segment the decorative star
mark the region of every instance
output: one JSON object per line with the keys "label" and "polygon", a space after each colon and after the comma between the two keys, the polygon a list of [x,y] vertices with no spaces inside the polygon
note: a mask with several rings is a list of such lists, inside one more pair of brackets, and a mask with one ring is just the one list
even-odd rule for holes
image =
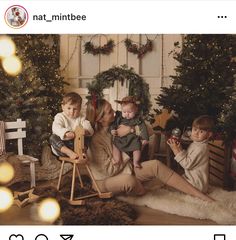
{"label": "decorative star", "polygon": [[155,116],[155,121],[153,125],[153,127],[162,127],[160,128],[165,129],[166,124],[168,120],[172,117],[172,114],[170,113],[169,112],[167,109],[162,109],[161,113]]}
{"label": "decorative star", "polygon": [[37,200],[39,196],[34,194],[33,193],[34,189],[33,188],[24,192],[20,192],[16,191],[14,193],[14,201],[13,205],[14,204],[21,208],[22,207],[26,206],[28,204],[33,202]]}

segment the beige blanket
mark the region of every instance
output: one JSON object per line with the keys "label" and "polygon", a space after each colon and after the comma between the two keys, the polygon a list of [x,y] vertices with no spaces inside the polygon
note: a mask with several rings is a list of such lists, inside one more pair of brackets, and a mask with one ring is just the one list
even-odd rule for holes
{"label": "beige blanket", "polygon": [[120,200],[127,202],[131,204],[142,206],[146,206],[151,208],[160,210],[168,213],[200,219],[209,219],[214,221],[218,224],[225,224],[236,225],[236,191],[232,192],[229,192],[216,187],[210,187],[209,195],[217,201],[212,203],[206,202],[201,200],[182,193],[176,191],[172,191],[164,188],[152,189],[147,192],[144,196],[138,197],[119,197]]}

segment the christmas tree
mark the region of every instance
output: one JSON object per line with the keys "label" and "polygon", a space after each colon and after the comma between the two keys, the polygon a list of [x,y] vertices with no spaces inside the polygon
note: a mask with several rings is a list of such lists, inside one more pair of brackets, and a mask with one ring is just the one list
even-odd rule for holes
{"label": "christmas tree", "polygon": [[[179,122],[182,124],[182,128],[190,126],[194,118],[206,114],[211,115],[219,124],[219,120],[224,114],[225,107],[230,101],[231,97],[235,91],[234,86],[234,75],[236,72],[236,63],[233,59],[236,49],[236,38],[232,35],[186,35],[183,40],[181,51],[179,51],[180,47],[179,43],[174,44],[176,48],[173,52],[174,59],[178,61],[178,65],[175,70],[177,75],[171,77],[174,83],[169,87],[162,88],[162,92],[156,99],[157,103],[167,109],[172,110],[177,114]],[[228,123],[226,122],[220,126],[224,129]]]}
{"label": "christmas tree", "polygon": [[[220,116],[218,120],[219,124],[219,128],[222,129],[223,135],[225,137],[225,141],[227,142],[231,142],[232,144],[232,140],[235,140],[236,136],[236,76],[234,76],[235,81],[234,84],[233,88],[226,89],[226,94],[227,92],[229,96],[231,93],[232,95],[230,97],[228,102],[224,104],[223,109]],[[232,93],[232,89],[233,89],[233,94]]]}
{"label": "christmas tree", "polygon": [[[15,76],[10,76],[1,69],[0,82],[1,87],[0,90],[0,107],[0,119],[6,121],[15,121],[18,117],[27,122],[27,137],[24,143],[24,152],[31,155],[39,157],[42,151],[42,146],[47,143],[47,140],[51,132],[51,126],[54,114],[59,111],[63,92],[63,87],[64,83],[59,71],[59,53],[58,49],[59,39],[58,35],[15,35],[11,37],[16,46],[16,54],[20,59],[22,63],[22,72]],[[7,146],[12,148],[13,144]]]}
{"label": "christmas tree", "polygon": [[61,104],[62,95],[64,94],[64,85],[65,83],[60,73],[59,54],[59,35],[24,35],[23,40],[21,35],[12,38],[19,44],[19,47],[26,46],[24,50],[24,55],[33,62],[36,69],[37,75],[41,80],[41,83],[44,88],[39,94],[43,97],[47,96],[47,105],[45,106],[51,113],[49,117],[49,124],[60,108]]}

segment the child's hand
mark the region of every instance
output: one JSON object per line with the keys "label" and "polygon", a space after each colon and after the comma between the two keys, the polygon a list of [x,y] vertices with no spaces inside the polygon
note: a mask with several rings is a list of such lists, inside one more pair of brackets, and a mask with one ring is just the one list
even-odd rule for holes
{"label": "child's hand", "polygon": [[148,144],[149,142],[146,140],[141,140],[142,146],[144,146]]}
{"label": "child's hand", "polygon": [[114,136],[115,136],[119,135],[117,134],[117,130],[111,130],[111,134]]}
{"label": "child's hand", "polygon": [[115,131],[117,131],[117,135],[120,137],[126,136],[127,135],[132,132],[132,127],[131,126],[127,126],[122,124],[120,125],[119,125],[118,129]]}
{"label": "child's hand", "polygon": [[87,136],[91,136],[91,133],[87,130],[86,129],[84,135]]}
{"label": "child's hand", "polygon": [[175,155],[176,155],[183,150],[182,149],[182,148],[179,142],[177,142],[173,139],[170,138],[167,142],[167,143],[170,147],[172,150],[174,154]]}
{"label": "child's hand", "polygon": [[71,131],[65,133],[65,138],[66,140],[70,140],[75,138],[75,133]]}
{"label": "child's hand", "polygon": [[112,161],[113,165],[119,165],[122,161],[118,159],[114,159],[113,157]]}

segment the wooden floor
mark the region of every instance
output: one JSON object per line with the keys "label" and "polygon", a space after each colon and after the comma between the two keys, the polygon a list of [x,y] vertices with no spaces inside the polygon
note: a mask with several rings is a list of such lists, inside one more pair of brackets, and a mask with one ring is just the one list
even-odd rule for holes
{"label": "wooden floor", "polygon": [[[154,210],[146,207],[135,207],[138,213],[138,217],[136,221],[135,220],[135,225],[215,225],[214,221],[206,220],[200,220],[166,213],[158,210]],[[38,220],[35,216],[36,216],[35,212],[36,210],[33,204],[25,206],[24,208],[19,208],[16,206],[12,206],[9,210],[5,212],[0,214],[0,225],[44,225],[45,223]]]}

